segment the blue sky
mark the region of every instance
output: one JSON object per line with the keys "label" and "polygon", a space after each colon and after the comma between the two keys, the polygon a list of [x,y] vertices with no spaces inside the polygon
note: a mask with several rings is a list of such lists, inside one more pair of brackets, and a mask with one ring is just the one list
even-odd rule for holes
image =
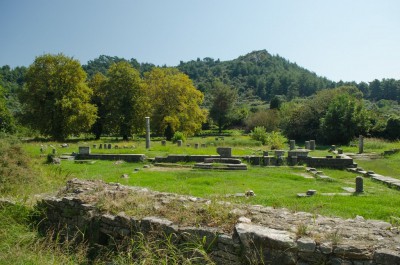
{"label": "blue sky", "polygon": [[277,54],[320,75],[335,81],[372,81],[373,79],[392,78],[400,79],[400,0],[252,0],[246,1],[240,0],[100,0],[0,0],[0,65],[21,66],[29,66],[37,56],[47,53],[63,53],[78,60],[83,64],[102,55],[119,56],[127,59],[134,58],[141,62],[148,62],[160,65],[176,66],[181,61],[187,61],[207,57],[223,60],[230,60],[255,50],[264,49],[273,54]]}

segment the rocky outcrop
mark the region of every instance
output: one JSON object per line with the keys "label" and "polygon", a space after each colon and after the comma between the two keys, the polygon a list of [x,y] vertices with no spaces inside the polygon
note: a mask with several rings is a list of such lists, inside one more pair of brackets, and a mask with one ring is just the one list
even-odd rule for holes
{"label": "rocky outcrop", "polygon": [[[84,181],[75,179],[68,182],[66,188],[56,196],[43,199],[37,206],[44,213],[40,226],[43,230],[56,229],[59,235],[66,237],[74,236],[108,248],[115,248],[126,243],[132,237],[139,233],[146,237],[169,236],[174,243],[178,244],[197,241],[202,243],[210,258],[218,264],[363,264],[400,264],[400,235],[398,229],[385,222],[366,220],[359,216],[354,219],[333,218],[301,212],[291,212],[285,209],[278,209],[256,205],[235,205],[224,202],[220,204],[221,210],[229,208],[231,221],[227,219],[223,222],[232,222],[231,230],[227,230],[227,226],[223,227],[210,220],[205,223],[193,224],[173,220],[162,215],[165,209],[172,209],[178,203],[192,212],[203,212],[202,206],[210,204],[209,200],[188,196],[150,191],[142,188],[123,186],[119,184],[107,184],[100,181]],[[131,194],[137,194],[140,203],[151,203],[153,211],[148,216],[132,215],[121,212],[113,214],[101,206],[107,193],[106,199],[116,202],[119,198],[126,201]],[[133,201],[128,202],[136,207],[141,206]],[[181,218],[186,215],[181,211]],[[142,200],[146,197],[146,202]]]}

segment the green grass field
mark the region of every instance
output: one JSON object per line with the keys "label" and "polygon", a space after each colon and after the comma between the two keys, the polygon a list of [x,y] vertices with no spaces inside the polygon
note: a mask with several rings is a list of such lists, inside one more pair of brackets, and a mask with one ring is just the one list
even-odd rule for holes
{"label": "green grass field", "polygon": [[[170,154],[205,154],[216,155],[216,146],[233,146],[233,155],[259,155],[270,148],[261,145],[245,136],[225,136],[223,140],[215,137],[200,137],[189,139],[182,148],[168,142],[166,147],[161,146],[161,141],[153,141],[150,149],[146,150],[144,140],[121,142],[110,139],[99,141],[70,141],[68,148],[61,148],[60,143],[50,142],[26,142],[22,144],[23,150],[27,153],[29,170],[18,172],[22,174],[32,174],[26,181],[17,181],[8,187],[7,191],[0,195],[19,201],[19,206],[0,208],[0,264],[85,264],[87,251],[84,246],[66,249],[39,236],[31,226],[29,221],[32,210],[31,205],[45,193],[55,192],[65,185],[66,181],[71,178],[92,179],[100,179],[106,182],[117,182],[127,185],[147,187],[154,190],[170,192],[220,200],[234,200],[235,202],[287,208],[293,211],[304,211],[323,215],[353,218],[358,215],[368,219],[378,219],[386,221],[400,220],[400,191],[388,188],[384,185],[364,178],[364,193],[359,195],[343,196],[324,196],[323,193],[344,193],[343,187],[355,187],[355,174],[343,170],[321,169],[335,181],[326,181],[309,178],[304,168],[249,166],[248,171],[207,171],[188,168],[165,168],[157,167],[143,168],[147,163],[115,163],[115,161],[97,161],[93,164],[77,164],[72,161],[62,161],[61,165],[46,164],[47,156],[55,146],[58,155],[78,152],[78,147],[83,145],[91,146],[102,143],[111,143],[121,148],[115,149],[92,149],[92,153],[129,153],[144,154],[148,157],[163,156]],[[355,160],[365,170],[372,170],[380,174],[400,178],[400,153],[373,160]],[[399,142],[387,142],[375,139],[365,139],[365,152],[381,153],[385,150],[400,147]],[[310,156],[328,156],[328,146],[318,146],[316,151],[310,152]],[[257,195],[250,198],[240,197],[233,199],[227,195],[242,193],[252,189]],[[306,198],[298,198],[296,193],[303,193],[310,189],[317,190],[317,195]],[[342,146],[344,152],[356,153],[358,148],[353,146]],[[207,148],[194,149],[194,143],[207,144]],[[12,156],[7,156],[4,161],[12,161]],[[124,174],[128,174],[128,180],[120,177]],[[4,171],[12,177],[13,171]],[[39,152],[42,146],[44,153]]]}

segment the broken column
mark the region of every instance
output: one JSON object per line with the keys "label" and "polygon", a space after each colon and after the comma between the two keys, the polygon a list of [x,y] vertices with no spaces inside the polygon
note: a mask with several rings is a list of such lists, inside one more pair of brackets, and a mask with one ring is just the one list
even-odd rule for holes
{"label": "broken column", "polygon": [[359,176],[357,176],[356,179],[356,193],[362,193],[363,191],[363,177]]}
{"label": "broken column", "polygon": [[310,149],[310,141],[305,141],[305,149]]}
{"label": "broken column", "polygon": [[310,143],[310,150],[315,150],[316,147],[315,140],[311,140],[309,141]]}
{"label": "broken column", "polygon": [[361,134],[359,137],[359,153],[361,154],[363,153],[364,143],[364,138]]}
{"label": "broken column", "polygon": [[149,149],[150,147],[150,117],[145,117],[146,123],[146,149]]}
{"label": "broken column", "polygon": [[295,148],[295,140],[291,140],[289,141],[290,143],[290,150],[294,150]]}

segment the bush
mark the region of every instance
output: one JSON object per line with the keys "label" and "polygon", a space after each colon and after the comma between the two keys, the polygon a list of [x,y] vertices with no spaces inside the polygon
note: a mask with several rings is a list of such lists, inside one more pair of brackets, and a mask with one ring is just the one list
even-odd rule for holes
{"label": "bush", "polygon": [[388,139],[393,140],[400,139],[400,117],[390,117],[387,122],[385,131]]}
{"label": "bush", "polygon": [[266,144],[268,135],[267,134],[265,127],[261,126],[257,126],[259,127],[255,127],[254,130],[251,131],[251,138],[257,141],[259,141],[264,145]]}
{"label": "bush", "polygon": [[256,127],[261,126],[265,128],[267,132],[270,132],[278,129],[279,123],[280,121],[279,116],[279,112],[276,110],[261,110],[257,112],[250,115],[245,121],[248,132]]}
{"label": "bush", "polygon": [[0,194],[7,195],[12,194],[16,195],[22,193],[24,189],[24,184],[29,183],[33,183],[34,175],[29,165],[30,163],[30,159],[23,150],[18,140],[12,137],[2,136],[0,138]]}
{"label": "bush", "polygon": [[272,132],[267,134],[267,139],[266,143],[272,150],[275,149],[282,149],[288,141],[286,137],[283,136],[280,132],[274,131]]}
{"label": "bush", "polygon": [[176,133],[175,131],[173,138],[172,136],[172,140],[174,143],[178,141],[178,140],[182,140],[183,142],[186,141],[186,137],[184,133],[182,132],[177,131]]}

